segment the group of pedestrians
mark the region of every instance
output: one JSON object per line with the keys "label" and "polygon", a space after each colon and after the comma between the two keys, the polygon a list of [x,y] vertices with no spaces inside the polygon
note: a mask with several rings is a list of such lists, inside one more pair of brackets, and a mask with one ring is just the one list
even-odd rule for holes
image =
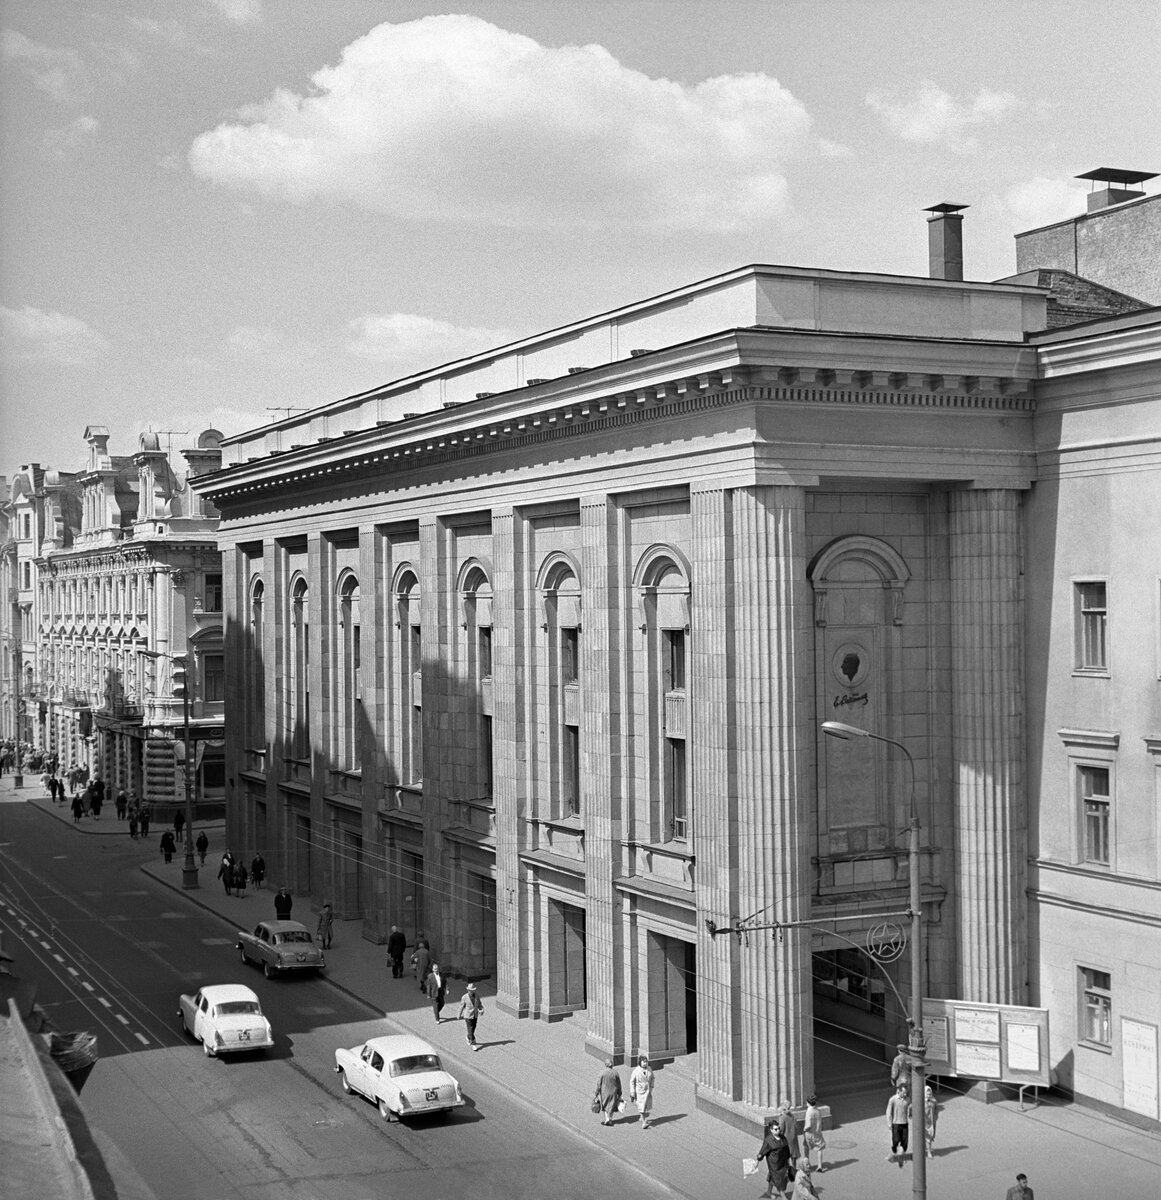
{"label": "group of pedestrians", "polygon": [[[606,1058],[604,1069],[598,1078],[591,1106],[593,1112],[601,1115],[601,1124],[606,1126],[614,1124],[613,1116],[624,1111],[626,1106],[622,1093],[621,1079],[612,1058]],[[648,1129],[653,1107],[655,1076],[647,1056],[641,1055],[629,1076],[629,1099],[637,1107],[637,1119],[642,1130]]]}
{"label": "group of pedestrians", "polygon": [[[266,872],[266,865],[261,850],[257,851],[251,860],[248,870],[241,856],[236,859],[228,846],[223,852],[216,877],[222,881],[226,895],[245,896],[248,884],[257,889],[263,888]],[[201,849],[199,837],[198,849],[204,863],[204,854]],[[276,909],[279,903],[277,895],[275,899]]]}
{"label": "group of pedestrians", "polygon": [[[435,959],[428,939],[419,932],[409,963],[413,976],[420,990],[430,1001],[436,1023],[443,1024],[443,1013],[448,997],[448,982],[439,964]],[[458,1012],[458,1019],[464,1022],[466,1044],[475,1052],[481,1049],[476,1037],[477,1027],[484,1007],[475,982],[468,982],[461,997]],[[394,924],[387,939],[387,953],[393,979],[403,978],[405,973],[403,962],[407,945],[406,935]]]}
{"label": "group of pedestrians", "polygon": [[763,1139],[755,1156],[755,1165],[765,1162],[767,1174],[767,1188],[763,1195],[769,1197],[776,1195],[787,1200],[817,1200],[818,1195],[811,1174],[825,1170],[822,1153],[826,1146],[822,1128],[822,1117],[816,1095],[808,1096],[804,1118],[802,1138],[799,1137],[797,1121],[789,1101],[781,1101],[774,1116],[765,1122]]}

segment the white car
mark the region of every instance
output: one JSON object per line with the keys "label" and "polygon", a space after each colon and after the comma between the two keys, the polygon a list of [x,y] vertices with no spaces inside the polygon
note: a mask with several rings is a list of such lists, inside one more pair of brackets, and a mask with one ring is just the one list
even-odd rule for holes
{"label": "white car", "polygon": [[274,1045],[270,1023],[262,1014],[258,998],[252,990],[242,985],[227,984],[203,987],[194,995],[180,995],[179,1010],[182,1032],[201,1042],[206,1056],[213,1057],[221,1054],[268,1049]]}
{"label": "white car", "polygon": [[357,1092],[376,1104],[386,1120],[425,1113],[445,1111],[465,1104],[458,1081],[443,1068],[439,1055],[433,1047],[418,1037],[403,1035],[392,1035],[372,1039],[357,1047],[336,1049],[335,1066],[345,1093]]}

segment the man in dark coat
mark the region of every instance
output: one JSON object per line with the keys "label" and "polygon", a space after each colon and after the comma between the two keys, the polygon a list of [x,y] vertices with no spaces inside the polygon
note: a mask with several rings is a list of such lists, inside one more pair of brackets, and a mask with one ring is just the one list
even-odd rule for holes
{"label": "man in dark coat", "polygon": [[275,912],[277,920],[286,920],[290,919],[293,902],[290,892],[283,886],[276,893],[274,899]]}
{"label": "man in dark coat", "polygon": [[432,1003],[433,1011],[437,1024],[442,1023],[441,1012],[446,1000],[446,981],[443,977],[438,963],[432,963],[430,972],[426,978],[425,992]]}
{"label": "man in dark coat", "polygon": [[392,926],[390,935],[387,941],[387,952],[391,961],[392,977],[397,979],[403,975],[403,958],[406,947],[406,937],[396,926]]}
{"label": "man in dark coat", "polygon": [[172,832],[166,829],[161,836],[160,847],[165,863],[171,863],[175,849],[175,840]]}
{"label": "man in dark coat", "polygon": [[199,832],[195,845],[196,849],[199,855],[201,864],[204,865],[209,845],[208,838],[204,830]]}
{"label": "man in dark coat", "polygon": [[425,991],[427,977],[432,961],[432,955],[426,938],[418,935],[416,949],[412,956],[412,963],[415,972],[415,976],[419,983],[419,990]]}

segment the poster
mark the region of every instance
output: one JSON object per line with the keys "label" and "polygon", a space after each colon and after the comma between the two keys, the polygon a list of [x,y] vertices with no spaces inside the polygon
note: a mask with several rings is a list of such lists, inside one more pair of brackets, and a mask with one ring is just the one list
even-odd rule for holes
{"label": "poster", "polygon": [[949,1052],[948,1027],[948,1021],[946,1017],[925,1017],[923,1022],[927,1048],[927,1056],[929,1063],[950,1063]]}
{"label": "poster", "polygon": [[1036,1073],[1040,1072],[1040,1053],[1039,1028],[1036,1024],[1010,1023],[1005,1026],[1007,1067],[1011,1071]]}
{"label": "poster", "polygon": [[985,1045],[957,1041],[955,1049],[956,1054],[955,1065],[958,1074],[985,1078],[1001,1078],[1000,1052],[1000,1045]]}
{"label": "poster", "polygon": [[1121,1024],[1121,1049],[1123,1081],[1123,1101],[1125,1108],[1156,1120],[1158,1116],[1158,1081],[1157,1026],[1123,1018]]}
{"label": "poster", "polygon": [[1000,1021],[998,1009],[983,1009],[958,1006],[955,1009],[955,1035],[956,1041],[992,1042],[998,1044],[1000,1040]]}

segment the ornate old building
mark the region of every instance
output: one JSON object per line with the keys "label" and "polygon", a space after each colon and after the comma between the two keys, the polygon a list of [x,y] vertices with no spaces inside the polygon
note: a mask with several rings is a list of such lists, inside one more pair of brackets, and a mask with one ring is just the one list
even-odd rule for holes
{"label": "ornate old building", "polygon": [[[274,882],[325,900],[380,942],[391,924],[426,933],[453,973],[494,977],[501,1005],[529,1017],[583,1019],[594,1054],[696,1057],[699,1103],[744,1120],[812,1088],[814,1026],[851,1030],[878,1052],[903,1036],[906,1014],[859,946],[882,917],[907,907],[907,824],[918,811],[928,994],[1004,1005],[1045,1001],[1038,891],[1044,881],[1040,750],[1046,674],[1041,632],[1056,584],[1044,582],[1045,501],[1028,516],[1073,388],[1157,446],[1158,317],[1127,297],[1086,288],[1087,312],[1131,312],[1067,341],[1068,290],[1034,281],[964,282],[941,253],[959,237],[957,205],[933,209],[933,278],[749,266],[360,394],[224,442],[222,469],[193,485],[219,508],[226,620],[227,790],[230,843],[264,849]],[[1159,944],[1157,815],[1138,809],[1139,922]],[[1080,965],[1116,976],[1136,1021],[1157,1026],[1161,1011],[1113,952]],[[1053,1063],[1070,1061],[1082,1000],[1053,985]],[[820,724],[838,718],[907,746],[915,769],[881,743],[826,739]],[[804,925],[748,939],[713,936],[709,927],[752,915]],[[1101,355],[1131,344],[1137,391],[1128,405]],[[1161,715],[1153,679],[1139,720],[1158,738]],[[1107,906],[1093,927],[1108,948],[1124,930]],[[886,968],[906,995],[907,955]],[[1157,643],[1158,606],[1137,611]],[[1156,461],[1133,484],[1157,491]]]}
{"label": "ornate old building", "polygon": [[[107,429],[91,425],[85,432],[90,462],[75,480],[47,470],[43,480],[44,526],[37,555],[35,693],[39,707],[39,742],[65,766],[76,761],[115,787],[124,787],[162,807],[184,797],[185,712],[172,687],[174,656],[188,655],[191,774],[196,798],[221,803],[224,792],[223,759],[224,681],[220,556],[216,544],[217,515],[189,486],[192,478],[218,468],[221,435],[211,429],[199,437],[197,447],[182,452],[188,468],[185,480],[176,477],[156,433],[142,433],[138,452],[130,457],[109,454]],[[69,520],[70,498],[76,496],[80,521]]]}

